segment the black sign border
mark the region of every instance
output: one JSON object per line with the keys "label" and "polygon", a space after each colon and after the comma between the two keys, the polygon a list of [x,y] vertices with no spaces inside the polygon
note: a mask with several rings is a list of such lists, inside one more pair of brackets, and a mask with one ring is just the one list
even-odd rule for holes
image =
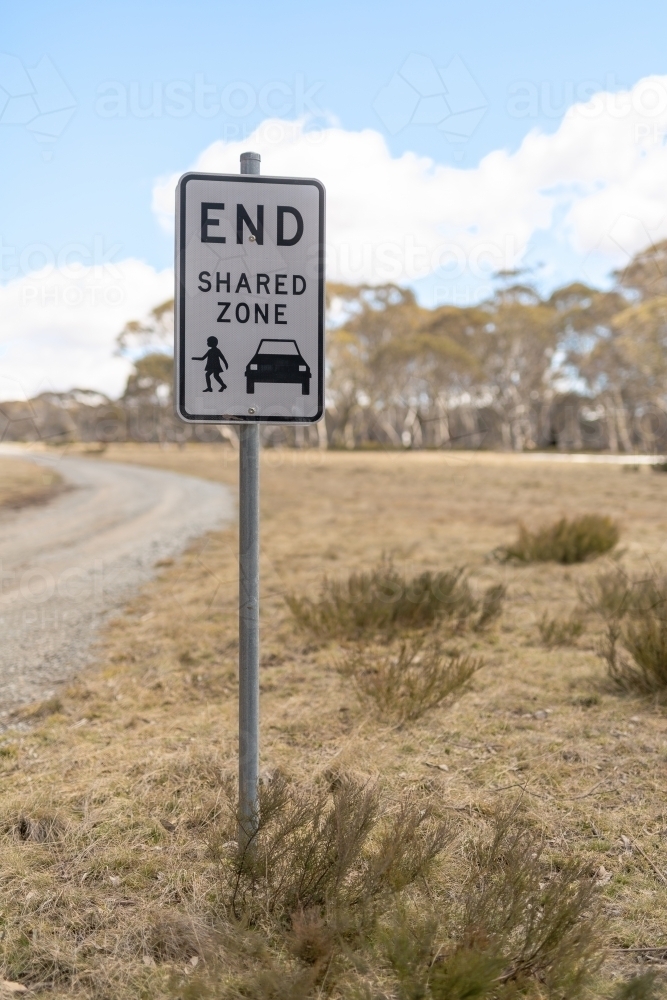
{"label": "black sign border", "polygon": [[[177,204],[180,209],[177,250],[179,266],[175,281],[175,334],[178,338],[176,381],[174,397],[176,415],[182,420],[189,423],[239,423],[248,422],[272,424],[297,423],[313,424],[319,421],[324,413],[324,367],[325,280],[325,188],[321,182],[312,178],[290,178],[259,175],[220,174],[189,172],[180,177],[177,187]],[[311,417],[268,416],[256,415],[191,415],[185,409],[185,295],[186,186],[192,180],[236,182],[258,184],[314,185],[319,192],[318,281],[318,407],[316,415]]]}

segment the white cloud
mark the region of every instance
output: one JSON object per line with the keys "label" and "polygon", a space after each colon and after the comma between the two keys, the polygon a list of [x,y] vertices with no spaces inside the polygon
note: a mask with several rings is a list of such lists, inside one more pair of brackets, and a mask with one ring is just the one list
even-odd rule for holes
{"label": "white cloud", "polygon": [[0,287],[0,310],[3,320],[0,330],[0,399],[30,398],[43,391],[62,391],[75,387],[92,388],[115,397],[121,392],[131,366],[127,360],[114,356],[115,338],[128,320],[144,317],[157,303],[173,295],[173,278],[171,270],[158,272],[142,261],[127,259],[122,262],[95,267],[74,266],[44,269],[15,279]]}
{"label": "white cloud", "polygon": [[[381,134],[371,129],[353,133],[334,126],[311,132],[306,122],[266,121],[244,142],[215,142],[200,155],[193,167],[202,171],[238,173],[239,153],[250,148],[261,153],[264,174],[320,177],[328,189],[328,276],[352,282],[414,281],[436,275],[443,282],[472,277],[483,282],[491,271],[517,265],[537,237],[542,256],[579,261],[588,253],[599,262],[591,271],[596,276],[622,263],[651,240],[667,237],[667,150],[662,141],[667,132],[667,77],[648,77],[626,93],[594,95],[590,101],[572,106],[553,135],[530,131],[516,152],[493,151],[473,169],[441,165],[411,152],[393,158]],[[0,309],[3,321],[0,331],[0,399],[80,386],[116,395],[122,390],[129,368],[128,361],[114,356],[115,337],[129,319],[139,318],[173,293],[171,271],[158,272],[137,259],[93,267],[55,266],[19,277],[0,287]],[[169,230],[173,223],[175,175],[155,183],[152,205],[162,225]]]}
{"label": "white cloud", "polygon": [[[607,256],[609,266],[618,265],[650,239],[667,236],[667,151],[662,142],[667,130],[667,77],[648,77],[627,92],[595,94],[588,102],[572,106],[553,135],[532,130],[515,153],[498,150],[486,155],[475,169],[444,166],[410,152],[393,158],[382,136],[371,129],[351,133],[337,126],[310,132],[306,122],[266,121],[243,142],[215,142],[198,157],[193,170],[238,173],[239,153],[248,148],[260,152],[265,174],[316,176],[327,185],[328,276],[336,281],[414,281],[440,270],[444,277],[458,277],[465,273],[483,279],[490,271],[518,265],[535,233],[545,232],[569,246],[575,255],[595,251]],[[172,226],[176,174],[155,184],[153,208],[165,229]],[[626,239],[622,249],[611,235],[621,218]]]}

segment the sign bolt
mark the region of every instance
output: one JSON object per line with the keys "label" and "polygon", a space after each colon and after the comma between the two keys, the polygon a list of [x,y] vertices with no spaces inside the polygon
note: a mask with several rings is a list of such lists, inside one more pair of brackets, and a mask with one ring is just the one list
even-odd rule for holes
{"label": "sign bolt", "polygon": [[255,407],[249,407],[248,412],[251,416],[252,415],[256,414],[257,411]]}

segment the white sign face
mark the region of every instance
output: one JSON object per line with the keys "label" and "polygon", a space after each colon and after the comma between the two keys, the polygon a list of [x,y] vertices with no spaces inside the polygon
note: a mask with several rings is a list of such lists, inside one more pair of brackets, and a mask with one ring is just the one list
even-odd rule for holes
{"label": "white sign face", "polygon": [[255,421],[271,423],[314,422],[323,416],[324,401],[324,187],[316,180],[257,176],[188,173],[179,179],[176,209],[176,245],[175,394],[177,414],[187,422],[219,422]]}

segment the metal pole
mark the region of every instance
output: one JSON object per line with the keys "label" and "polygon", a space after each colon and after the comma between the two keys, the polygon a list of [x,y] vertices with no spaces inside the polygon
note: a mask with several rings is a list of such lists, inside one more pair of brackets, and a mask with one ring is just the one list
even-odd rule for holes
{"label": "metal pole", "polygon": [[[259,425],[253,422],[240,425],[239,537],[239,825],[238,834],[239,850],[246,850],[256,831],[258,819],[259,727]],[[240,174],[260,174],[260,154],[247,152],[240,155]]]}

